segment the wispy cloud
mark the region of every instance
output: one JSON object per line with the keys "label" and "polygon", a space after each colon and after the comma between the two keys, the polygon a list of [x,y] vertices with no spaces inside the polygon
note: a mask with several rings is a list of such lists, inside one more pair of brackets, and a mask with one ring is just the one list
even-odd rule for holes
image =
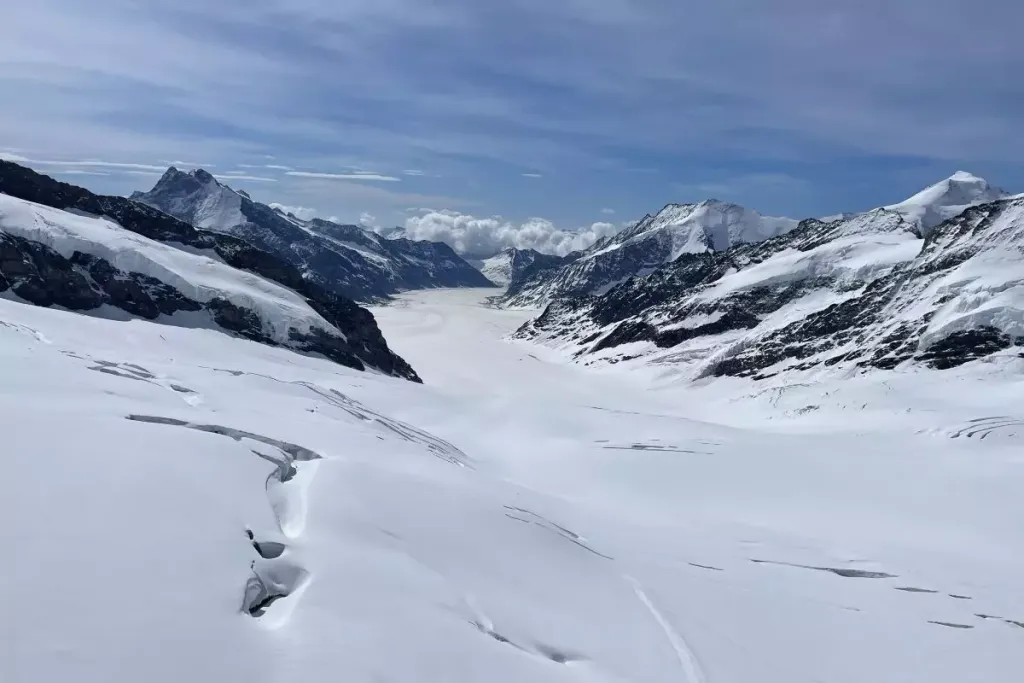
{"label": "wispy cloud", "polygon": [[136,163],[104,161],[100,160],[56,160],[32,159],[22,157],[10,160],[31,165],[94,168],[100,168],[120,170],[129,170],[164,171],[166,167],[157,165]]}
{"label": "wispy cloud", "polygon": [[214,174],[214,177],[225,182],[238,181],[265,182],[277,182],[279,181],[275,178],[260,176],[236,174]]}
{"label": "wispy cloud", "polygon": [[268,205],[272,208],[277,209],[285,213],[289,213],[303,220],[309,220],[318,216],[318,212],[314,208],[298,206],[289,206],[276,203],[272,203]]}
{"label": "wispy cloud", "polygon": [[72,175],[95,176],[109,176],[109,173],[98,171],[93,171],[78,169],[57,169],[50,172],[61,175]]}
{"label": "wispy cloud", "polygon": [[351,180],[370,181],[393,182],[400,182],[401,179],[397,177],[368,172],[362,173],[328,173],[320,172],[290,171],[285,174],[294,177],[325,179],[332,180]]}
{"label": "wispy cloud", "polygon": [[[736,198],[748,205],[766,196],[800,211],[819,199],[870,206],[882,202],[895,180],[915,188],[964,166],[1010,188],[1024,186],[1024,137],[1019,135],[1024,57],[1015,28],[1024,23],[1024,2],[988,0],[984,13],[1000,18],[976,32],[962,29],[978,24],[979,8],[957,0],[740,0],[696,5],[665,0],[588,1],[387,0],[332,3],[321,0],[253,0],[242,14],[229,3],[33,0],[5,13],[0,24],[0,142],[18,145],[17,156],[41,159],[113,159],[120,167],[51,165],[112,172],[97,188],[131,190],[124,178],[130,162],[202,158],[217,168],[258,167],[253,176],[338,168],[428,169],[433,192],[487,205],[487,212],[589,216],[607,192],[619,192],[621,214],[658,207],[680,187],[712,185],[745,191],[728,177],[775,171],[806,179],[812,193],[793,185]],[[370,210],[383,220],[408,204],[402,193],[363,193],[355,206],[330,187],[282,176],[273,189],[287,204],[313,204],[334,212]],[[551,197],[537,197],[540,184],[503,182],[523,167],[544,176]],[[321,173],[323,179],[373,182],[371,174]]]}
{"label": "wispy cloud", "polygon": [[425,172],[421,170],[409,169],[407,170],[403,170],[402,174],[409,176],[424,176]]}
{"label": "wispy cloud", "polygon": [[212,163],[207,163],[193,162],[178,160],[168,160],[160,159],[161,163],[171,166],[187,168],[202,168],[207,169],[216,167],[216,165]]}
{"label": "wispy cloud", "polygon": [[602,208],[601,210],[601,214],[612,215],[616,213],[614,209],[610,208]]}
{"label": "wispy cloud", "polygon": [[529,178],[542,178],[543,176],[542,174],[538,173],[530,172],[526,172],[528,173],[524,173],[520,174],[524,177]]}

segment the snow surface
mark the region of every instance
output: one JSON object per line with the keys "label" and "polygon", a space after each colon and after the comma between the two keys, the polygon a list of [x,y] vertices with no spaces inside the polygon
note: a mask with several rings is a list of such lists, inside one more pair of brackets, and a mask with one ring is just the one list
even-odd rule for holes
{"label": "snow surface", "polygon": [[587,254],[583,258],[592,258],[621,248],[625,245],[653,239],[667,240],[671,245],[665,262],[673,261],[683,253],[702,253],[710,250],[723,251],[740,243],[755,243],[790,231],[796,228],[799,222],[793,219],[761,216],[758,212],[733,204],[724,203],[716,200],[709,200],[696,204],[670,204],[656,215],[612,238],[612,243]]}
{"label": "snow surface", "polygon": [[902,214],[911,223],[918,225],[923,235],[927,236],[939,224],[961,213],[971,206],[1008,197],[1008,193],[993,187],[983,179],[963,171],[959,171],[951,176],[925,189],[900,203],[884,207]]}
{"label": "snow surface", "polygon": [[[327,362],[204,330],[105,320],[0,300],[0,417],[8,479],[2,537],[6,569],[0,596],[9,625],[4,679],[20,683],[421,681],[449,683],[574,681],[748,683],[903,681],[1012,683],[1024,668],[1024,448],[1024,383],[981,362],[950,372],[885,373],[827,384],[794,385],[726,379],[695,387],[658,387],[645,373],[596,372],[565,364],[545,349],[500,341],[530,314],[483,307],[492,290],[411,293],[375,313],[390,344],[421,373],[426,386],[352,371]],[[255,618],[241,610],[262,591],[288,592]]]}
{"label": "snow surface", "polygon": [[120,270],[140,273],[160,280],[193,300],[204,303],[216,298],[222,298],[255,312],[276,341],[288,343],[291,328],[306,334],[312,328],[327,330],[335,329],[309,306],[301,296],[291,290],[253,274],[232,268],[219,259],[152,240],[127,230],[109,219],[72,213],[0,194],[0,231],[44,244],[68,259],[77,251],[103,258]]}
{"label": "snow surface", "polygon": [[511,249],[506,249],[489,258],[482,260],[478,268],[488,280],[501,287],[507,287],[510,281],[512,273],[512,260],[515,252]]}

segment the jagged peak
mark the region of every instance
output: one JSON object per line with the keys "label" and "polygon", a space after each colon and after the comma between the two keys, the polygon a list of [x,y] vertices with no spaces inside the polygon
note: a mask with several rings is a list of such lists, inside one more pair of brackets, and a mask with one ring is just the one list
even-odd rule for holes
{"label": "jagged peak", "polygon": [[201,168],[191,170],[189,175],[204,184],[213,183],[219,184],[212,174]]}

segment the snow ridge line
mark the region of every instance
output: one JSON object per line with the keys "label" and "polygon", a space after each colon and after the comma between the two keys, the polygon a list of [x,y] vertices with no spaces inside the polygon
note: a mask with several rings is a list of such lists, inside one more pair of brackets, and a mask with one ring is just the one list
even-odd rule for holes
{"label": "snow ridge line", "polygon": [[707,679],[694,653],[685,640],[674,628],[655,606],[638,580],[625,574],[624,579],[631,584],[635,594],[660,627],[676,654],[679,661],[686,680],[690,683],[706,683]]}

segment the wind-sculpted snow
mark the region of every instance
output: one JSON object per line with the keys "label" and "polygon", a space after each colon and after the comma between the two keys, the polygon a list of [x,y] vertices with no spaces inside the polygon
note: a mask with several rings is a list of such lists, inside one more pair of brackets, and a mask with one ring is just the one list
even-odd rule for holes
{"label": "wind-sculpted snow", "polygon": [[205,681],[420,681],[424,683],[830,681],[1016,682],[1024,665],[1024,597],[1019,580],[1024,554],[1020,413],[1021,380],[991,364],[969,363],[943,372],[852,376],[839,381],[727,380],[657,391],[641,374],[587,371],[543,349],[502,340],[529,315],[481,305],[493,289],[417,292],[374,311],[395,347],[421,367],[430,384],[417,384],[203,329],[92,317],[0,299],[0,425],[7,482],[0,602],[13,625],[3,660],[12,681],[106,683]]}
{"label": "wind-sculpted snow", "polygon": [[730,375],[764,378],[783,371],[854,367],[890,369],[911,361],[941,370],[998,354],[1005,357],[1024,355],[1024,200],[1009,199],[975,206],[936,227],[925,240],[899,213],[883,209],[829,223],[810,219],[788,234],[756,244],[745,244],[720,253],[686,255],[648,275],[632,278],[602,295],[558,300],[517,332],[516,336],[562,347],[583,362],[626,362],[636,359],[670,367],[690,378]]}

